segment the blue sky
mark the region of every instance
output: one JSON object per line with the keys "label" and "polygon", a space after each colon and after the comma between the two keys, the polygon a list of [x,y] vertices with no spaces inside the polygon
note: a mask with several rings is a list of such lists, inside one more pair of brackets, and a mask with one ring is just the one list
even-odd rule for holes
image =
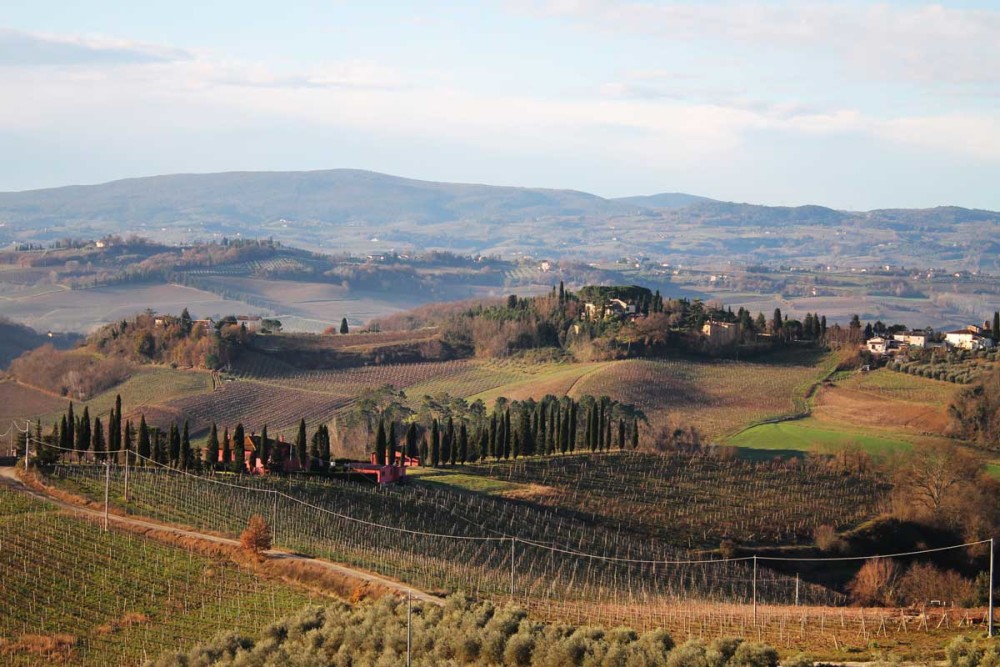
{"label": "blue sky", "polygon": [[772,204],[816,203],[847,209],[960,205],[1000,210],[1000,2],[930,4],[915,2],[610,2],[602,0],[520,0],[465,2],[125,2],[35,0],[6,8],[0,16],[0,190],[17,190],[176,172],[361,168],[423,179],[583,189],[608,197],[679,190],[723,199]]}

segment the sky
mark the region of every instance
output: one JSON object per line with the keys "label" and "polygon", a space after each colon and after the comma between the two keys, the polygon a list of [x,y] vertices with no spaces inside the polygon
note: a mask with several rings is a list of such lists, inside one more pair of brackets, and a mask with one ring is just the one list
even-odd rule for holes
{"label": "sky", "polygon": [[812,2],[525,0],[411,2],[290,0],[36,1],[7,4],[0,20],[0,192],[172,173],[357,168],[428,180],[578,189],[609,197],[675,192],[772,205],[820,204],[849,210],[947,205],[1000,209],[1000,0],[956,2]]}

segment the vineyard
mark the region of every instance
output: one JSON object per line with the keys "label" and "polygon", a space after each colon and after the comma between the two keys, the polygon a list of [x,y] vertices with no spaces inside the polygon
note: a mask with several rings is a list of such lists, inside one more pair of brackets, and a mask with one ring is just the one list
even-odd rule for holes
{"label": "vineyard", "polygon": [[307,603],[310,598],[283,586],[267,582],[237,568],[126,532],[103,531],[98,525],[57,512],[54,507],[0,487],[0,572],[4,593],[0,598],[0,662],[11,666],[64,663],[84,665],[137,664],[179,644],[196,644],[222,630],[252,632]]}
{"label": "vineyard", "polygon": [[[872,645],[911,647],[928,642],[945,643],[943,637],[981,622],[982,610],[915,611],[843,608],[844,597],[797,577],[754,565],[748,557],[725,560],[675,548],[658,538],[633,533],[631,526],[598,520],[585,509],[613,495],[596,490],[582,490],[578,507],[558,508],[416,485],[389,490],[343,482],[227,476],[201,477],[155,468],[131,469],[128,506],[124,505],[124,471],[111,467],[110,492],[117,510],[227,535],[238,534],[250,514],[262,514],[273,525],[277,546],[371,570],[438,594],[461,591],[479,598],[513,601],[529,609],[538,618],[612,627],[623,624],[640,629],[664,627],[678,637],[738,635],[770,642],[789,649],[839,653],[846,649],[863,655]],[[57,466],[49,482],[95,499],[104,496],[104,470],[100,466]],[[821,505],[834,513],[838,491],[833,483]],[[749,484],[729,501],[738,506],[749,494],[764,490]],[[768,479],[772,499],[780,492],[784,481],[778,473]],[[584,470],[590,486],[605,482]],[[772,515],[771,521],[795,520],[794,516]],[[841,495],[840,503],[850,503],[856,492]],[[646,521],[660,521],[654,514],[646,514]],[[755,587],[757,606],[749,605]]]}
{"label": "vineyard", "polygon": [[805,407],[804,399],[809,386],[825,375],[829,361],[803,355],[783,363],[757,363],[753,362],[668,360],[631,360],[619,361],[584,377],[572,389],[573,396],[606,394],[623,403],[631,403],[642,409],[650,419],[654,434],[661,428],[677,424],[685,426],[693,425],[708,439],[718,438],[756,421],[803,411]]}
{"label": "vineyard", "polygon": [[680,548],[715,549],[724,538],[746,545],[781,545],[810,544],[815,527],[825,524],[848,528],[877,515],[883,508],[888,485],[873,475],[846,476],[822,463],[797,460],[753,462],[738,458],[726,460],[704,455],[660,455],[626,452],[597,456],[574,456],[551,459],[532,459],[468,467],[464,472],[528,486],[536,490],[531,500],[554,511],[571,511],[591,526],[616,527],[638,535],[653,537]]}

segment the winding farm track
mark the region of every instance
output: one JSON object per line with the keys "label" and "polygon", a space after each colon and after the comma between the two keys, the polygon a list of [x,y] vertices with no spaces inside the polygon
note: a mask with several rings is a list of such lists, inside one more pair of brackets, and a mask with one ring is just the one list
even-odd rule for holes
{"label": "winding farm track", "polygon": [[[442,606],[446,602],[442,598],[408,586],[400,582],[367,572],[329,561],[282,550],[271,550],[265,553],[270,558],[304,561],[342,576],[383,587],[405,595],[410,594],[414,599]],[[45,494],[28,487],[18,478],[14,467],[0,467],[0,484],[14,491],[54,505],[67,512],[91,519],[103,520],[105,514],[101,511],[79,506]],[[166,532],[211,543],[240,547],[238,540],[181,528],[132,517],[113,514],[108,515],[109,521],[134,527]]]}

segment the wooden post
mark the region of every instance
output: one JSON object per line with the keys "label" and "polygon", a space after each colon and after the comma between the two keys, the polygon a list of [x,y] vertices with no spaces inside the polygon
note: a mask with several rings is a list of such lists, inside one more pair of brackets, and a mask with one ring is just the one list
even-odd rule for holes
{"label": "wooden post", "polygon": [[411,667],[411,626],[412,604],[412,591],[408,590],[407,630],[407,658],[406,663],[407,667]]}
{"label": "wooden post", "polygon": [[990,554],[989,563],[990,567],[989,578],[989,607],[988,630],[988,637],[994,637],[994,538],[990,538]]}
{"label": "wooden post", "polygon": [[752,592],[753,616],[753,623],[754,627],[757,627],[757,556],[753,555],[753,569]]}
{"label": "wooden post", "polygon": [[110,476],[110,459],[106,459],[106,478],[105,491],[104,526],[104,531],[107,532],[109,528],[109,498]]}
{"label": "wooden post", "polygon": [[511,537],[511,563],[510,586],[510,591],[511,599],[514,600],[515,588],[515,546],[516,538]]}

